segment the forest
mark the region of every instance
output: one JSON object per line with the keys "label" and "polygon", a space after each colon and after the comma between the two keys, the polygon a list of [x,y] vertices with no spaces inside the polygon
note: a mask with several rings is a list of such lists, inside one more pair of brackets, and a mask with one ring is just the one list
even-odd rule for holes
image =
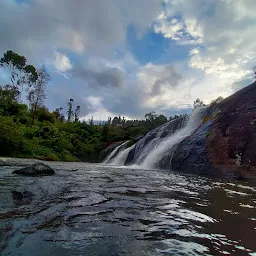
{"label": "forest", "polygon": [[[35,158],[37,159],[57,161],[84,161],[95,162],[99,161],[99,153],[114,141],[131,140],[131,144],[151,130],[171,120],[180,117],[177,115],[167,118],[166,116],[152,112],[145,114],[145,119],[139,120],[127,120],[123,117],[118,116],[114,117],[109,117],[108,120],[99,122],[90,118],[89,122],[82,121],[82,117],[80,116],[81,106],[77,106],[74,99],[67,99],[67,106],[61,106],[53,111],[50,111],[44,103],[46,96],[46,88],[51,78],[47,70],[44,66],[37,68],[27,62],[26,58],[12,51],[7,51],[3,55],[0,61],[0,69],[8,76],[10,83],[0,86],[0,156],[9,157]],[[204,104],[198,99],[194,104],[199,105]]]}

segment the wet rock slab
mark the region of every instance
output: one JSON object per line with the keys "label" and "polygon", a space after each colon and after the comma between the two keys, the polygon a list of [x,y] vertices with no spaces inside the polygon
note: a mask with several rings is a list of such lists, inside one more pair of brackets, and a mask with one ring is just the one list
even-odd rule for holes
{"label": "wet rock slab", "polygon": [[43,176],[54,175],[55,173],[53,169],[47,165],[42,163],[37,163],[30,166],[17,170],[16,170],[11,173],[16,174],[17,174],[25,176]]}

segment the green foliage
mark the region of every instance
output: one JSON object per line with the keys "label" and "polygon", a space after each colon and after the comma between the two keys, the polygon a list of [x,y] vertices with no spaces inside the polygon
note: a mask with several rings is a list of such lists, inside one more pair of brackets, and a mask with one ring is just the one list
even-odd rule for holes
{"label": "green foliage", "polygon": [[199,98],[195,100],[193,104],[194,109],[198,108],[199,107],[205,106],[206,105],[202,102],[204,101],[201,101]]}
{"label": "green foliage", "polygon": [[40,108],[37,111],[37,118],[39,122],[42,122],[47,121],[51,123],[54,123],[56,119],[55,115],[54,114],[49,112],[48,109],[47,109],[44,107]]}
{"label": "green foliage", "polygon": [[26,84],[29,86],[37,80],[38,76],[35,67],[31,65],[27,65],[27,61],[25,57],[13,52],[14,51],[7,51],[4,55],[0,60],[0,66],[6,69],[9,73],[10,80],[12,84],[15,88],[22,87]]}
{"label": "green foliage", "polygon": [[15,124],[12,118],[10,117],[6,117],[0,116],[0,155],[3,156],[13,156],[23,151],[23,138],[19,128],[19,125]]}
{"label": "green foliage", "polygon": [[73,113],[72,106],[73,108],[72,102],[73,104],[73,99],[70,99],[69,103],[68,101],[68,112],[67,110],[68,118],[68,122],[71,122],[73,117]]}
{"label": "green foliage", "polygon": [[213,107],[220,103],[224,98],[221,96],[220,96],[216,99],[211,101],[210,107]]}

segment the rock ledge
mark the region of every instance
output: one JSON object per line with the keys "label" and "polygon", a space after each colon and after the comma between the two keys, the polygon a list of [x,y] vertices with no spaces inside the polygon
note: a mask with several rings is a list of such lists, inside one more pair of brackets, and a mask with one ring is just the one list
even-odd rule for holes
{"label": "rock ledge", "polygon": [[13,174],[17,174],[27,176],[43,176],[54,175],[55,173],[53,169],[47,165],[46,165],[42,163],[37,163],[30,166],[17,170],[13,171]]}

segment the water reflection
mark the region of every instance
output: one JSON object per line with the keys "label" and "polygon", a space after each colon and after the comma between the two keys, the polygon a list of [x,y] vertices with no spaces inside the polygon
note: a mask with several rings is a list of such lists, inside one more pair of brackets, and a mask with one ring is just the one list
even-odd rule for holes
{"label": "water reflection", "polygon": [[[255,255],[256,251],[256,190],[254,185],[244,182],[229,183],[222,181],[186,175],[179,175],[171,172],[139,170],[73,163],[72,164],[50,163],[57,171],[57,175],[50,177],[20,177],[10,174],[17,166],[0,167],[0,247],[3,255],[152,255]],[[76,172],[69,172],[76,168]]]}

